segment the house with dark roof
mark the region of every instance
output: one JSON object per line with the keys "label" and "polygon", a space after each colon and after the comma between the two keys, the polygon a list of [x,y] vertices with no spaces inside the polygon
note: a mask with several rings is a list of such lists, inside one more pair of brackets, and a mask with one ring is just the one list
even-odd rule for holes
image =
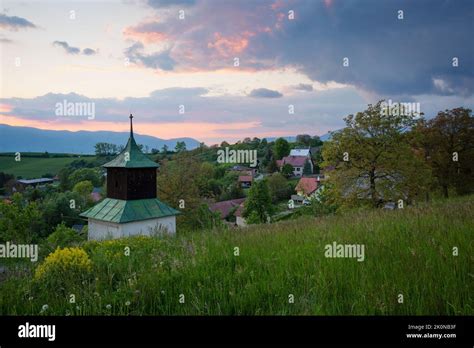
{"label": "house with dark roof", "polygon": [[34,188],[43,186],[47,184],[51,184],[55,181],[54,180],[50,178],[40,178],[36,179],[20,179],[16,181],[15,189],[21,191],[27,188],[28,187],[34,187]]}
{"label": "house with dark roof", "polygon": [[247,225],[244,216],[243,218],[244,203],[247,198],[242,198],[238,199],[234,199],[225,201],[217,202],[209,206],[209,209],[213,212],[219,212],[222,220],[227,220],[233,215],[235,218],[235,225],[239,227],[244,227]]}
{"label": "house with dark roof", "polygon": [[221,219],[224,219],[228,218],[230,214],[238,208],[245,200],[245,198],[242,198],[238,199],[234,199],[225,201],[217,202],[213,204],[210,205],[209,209],[213,212],[219,212]]}
{"label": "house with dark roof", "polygon": [[88,240],[94,240],[113,239],[138,235],[152,235],[156,233],[163,233],[176,234],[176,216],[180,213],[157,198],[156,178],[158,165],[141,152],[134,138],[133,132],[132,115],[130,115],[130,137],[123,151],[111,161],[103,165],[107,172],[107,189],[106,198],[96,205],[80,215],[88,219]]}
{"label": "house with dark roof", "polygon": [[290,164],[293,168],[293,175],[296,176],[303,176],[304,168],[306,162],[309,162],[311,166],[311,173],[313,169],[312,161],[310,160],[305,156],[287,156],[282,158],[282,160],[278,160],[276,161],[277,165],[277,167],[281,170],[285,164]]}

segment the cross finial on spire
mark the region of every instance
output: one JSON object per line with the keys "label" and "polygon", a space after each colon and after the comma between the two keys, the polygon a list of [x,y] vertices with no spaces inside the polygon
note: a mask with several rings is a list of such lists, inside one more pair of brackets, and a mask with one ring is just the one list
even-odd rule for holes
{"label": "cross finial on spire", "polygon": [[130,135],[133,136],[133,121],[132,123],[133,116],[131,113],[129,117],[130,119]]}

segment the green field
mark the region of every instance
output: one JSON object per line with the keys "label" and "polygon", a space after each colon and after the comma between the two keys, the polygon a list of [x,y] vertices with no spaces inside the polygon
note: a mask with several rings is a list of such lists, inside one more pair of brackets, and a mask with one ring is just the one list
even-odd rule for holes
{"label": "green field", "polygon": [[[24,270],[15,272],[0,284],[0,315],[28,314],[61,315],[212,315],[474,315],[474,276],[473,271],[474,197],[470,196],[394,211],[364,211],[317,219],[309,217],[267,225],[257,225],[244,230],[221,230],[159,238],[140,237],[104,242],[87,242],[82,246],[92,261],[92,271],[72,280],[65,271],[55,278],[55,287],[32,280],[32,273]],[[336,243],[365,244],[365,260],[360,262],[352,258],[325,258],[324,245]],[[453,247],[458,247],[459,255],[453,256]],[[70,304],[70,294],[74,294],[76,302]],[[124,252],[126,247],[131,248],[129,257]],[[403,303],[399,303],[399,295],[403,295]],[[47,310],[41,312],[43,305],[48,305]],[[295,302],[289,302],[292,294]],[[239,255],[234,254],[238,247]]]}
{"label": "green field", "polygon": [[27,179],[38,178],[45,174],[49,173],[55,175],[59,172],[60,169],[66,166],[75,160],[82,159],[86,161],[91,161],[95,160],[95,157],[83,157],[79,158],[75,157],[52,157],[48,158],[38,157],[21,157],[21,161],[15,161],[15,157],[11,156],[0,156],[0,171]]}

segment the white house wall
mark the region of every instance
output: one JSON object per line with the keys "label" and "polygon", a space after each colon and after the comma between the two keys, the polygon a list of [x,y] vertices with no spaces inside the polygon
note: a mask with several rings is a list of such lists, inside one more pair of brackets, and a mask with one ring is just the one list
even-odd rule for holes
{"label": "white house wall", "polygon": [[91,240],[118,239],[138,235],[146,235],[148,236],[160,231],[164,233],[172,234],[176,234],[176,220],[175,216],[166,217],[155,219],[151,219],[121,224],[101,221],[93,219],[89,219],[88,230],[88,239]]}

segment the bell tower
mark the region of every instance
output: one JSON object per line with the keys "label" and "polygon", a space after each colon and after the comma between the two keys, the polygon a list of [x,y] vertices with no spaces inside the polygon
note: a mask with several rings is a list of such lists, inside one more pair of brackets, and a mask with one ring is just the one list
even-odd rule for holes
{"label": "bell tower", "polygon": [[133,129],[133,115],[130,113],[130,135],[127,143],[123,151],[113,160],[103,165],[107,172],[107,197],[124,200],[131,200],[153,198],[157,198],[156,185],[156,173],[158,164],[150,160],[146,155],[142,153],[134,138]]}
{"label": "bell tower", "polygon": [[103,165],[107,172],[107,193],[106,198],[80,215],[88,218],[88,240],[98,240],[127,237],[135,235],[154,235],[158,233],[176,234],[176,217],[180,212],[160,201],[157,196],[157,186],[156,181],[158,164],[153,161],[141,151],[134,138],[133,129],[133,115],[130,113],[130,135],[126,146],[116,158]]}

